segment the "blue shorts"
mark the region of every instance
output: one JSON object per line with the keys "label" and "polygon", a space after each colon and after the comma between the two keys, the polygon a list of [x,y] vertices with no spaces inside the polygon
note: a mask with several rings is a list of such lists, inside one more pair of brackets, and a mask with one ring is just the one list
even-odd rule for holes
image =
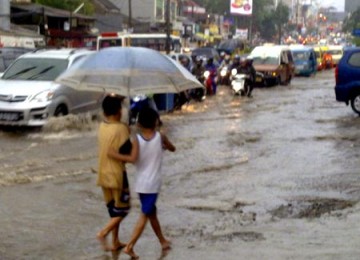
{"label": "blue shorts", "polygon": [[150,215],[156,212],[156,203],[158,195],[157,193],[151,194],[139,193],[139,198],[141,203],[141,207],[142,213],[146,215]]}

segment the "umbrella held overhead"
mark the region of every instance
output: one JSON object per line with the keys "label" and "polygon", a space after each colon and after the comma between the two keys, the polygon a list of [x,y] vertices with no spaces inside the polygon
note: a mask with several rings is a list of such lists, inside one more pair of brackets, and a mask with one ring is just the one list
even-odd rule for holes
{"label": "umbrella held overhead", "polygon": [[101,50],[91,55],[80,61],[57,78],[55,82],[77,89],[89,89],[118,94],[124,96],[133,96],[141,94],[174,93],[179,93],[188,89],[199,88],[203,88],[203,85],[189,72],[180,64],[157,51],[151,49],[138,47],[109,47]]}

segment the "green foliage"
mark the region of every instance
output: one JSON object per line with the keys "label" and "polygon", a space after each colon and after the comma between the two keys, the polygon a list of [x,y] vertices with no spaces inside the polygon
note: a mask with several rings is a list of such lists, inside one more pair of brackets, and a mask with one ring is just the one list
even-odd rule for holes
{"label": "green foliage", "polygon": [[352,13],[351,13],[350,17],[345,18],[343,25],[343,31],[348,32],[350,32],[354,30],[355,29],[360,29],[360,22],[359,24],[360,18],[360,6],[357,10]]}
{"label": "green foliage", "polygon": [[360,37],[354,37],[353,39],[353,43],[357,46],[359,47],[360,45]]}
{"label": "green foliage", "polygon": [[278,26],[281,26],[288,22],[289,18],[290,11],[288,6],[286,5],[281,1],[280,1],[277,6],[273,14],[273,18],[275,22]]}
{"label": "green foliage", "polygon": [[276,26],[273,18],[273,14],[271,13],[269,13],[262,21],[260,27],[260,33],[262,38],[269,42],[273,42],[274,41],[274,37],[276,34]]}
{"label": "green foliage", "polygon": [[94,13],[94,7],[91,1],[92,0],[34,0],[34,2],[40,4],[56,8],[61,9],[72,11],[74,11],[80,4],[84,3],[84,7],[78,12],[83,14],[90,15]]}

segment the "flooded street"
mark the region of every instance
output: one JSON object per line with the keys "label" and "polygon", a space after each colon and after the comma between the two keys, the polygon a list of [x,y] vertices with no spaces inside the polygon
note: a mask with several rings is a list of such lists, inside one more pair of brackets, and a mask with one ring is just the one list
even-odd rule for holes
{"label": "flooded street", "polygon": [[[177,147],[177,152],[166,154],[163,167],[163,185],[158,204],[158,214],[164,233],[173,241],[173,249],[165,256],[161,256],[160,247],[148,224],[135,249],[142,259],[358,259],[360,252],[359,222],[360,218],[360,118],[349,107],[335,101],[333,70],[317,73],[315,78],[295,78],[290,85],[255,89],[252,99],[233,97],[227,87],[221,86],[216,97],[210,97],[203,103],[192,103],[181,111],[163,115],[164,130]],[[125,254],[102,252],[95,235],[108,219],[100,188],[95,185],[97,164],[97,144],[96,133],[98,122],[76,117],[69,117],[52,121],[45,129],[15,131],[0,129],[0,259],[129,259]],[[126,242],[129,238],[139,212],[137,196],[133,193],[133,209],[120,228],[120,239]],[[130,188],[134,178],[134,167],[129,165]]]}

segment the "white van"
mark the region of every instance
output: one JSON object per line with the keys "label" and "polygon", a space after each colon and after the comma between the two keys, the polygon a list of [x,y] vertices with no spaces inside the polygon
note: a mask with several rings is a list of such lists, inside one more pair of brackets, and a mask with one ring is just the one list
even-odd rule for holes
{"label": "white van", "polygon": [[253,65],[256,71],[263,73],[264,77],[262,82],[264,86],[269,85],[283,84],[284,85],[290,84],[291,80],[294,76],[295,67],[291,50],[288,46],[278,45],[268,45],[255,47],[251,53],[250,53],[249,57],[253,59]]}

